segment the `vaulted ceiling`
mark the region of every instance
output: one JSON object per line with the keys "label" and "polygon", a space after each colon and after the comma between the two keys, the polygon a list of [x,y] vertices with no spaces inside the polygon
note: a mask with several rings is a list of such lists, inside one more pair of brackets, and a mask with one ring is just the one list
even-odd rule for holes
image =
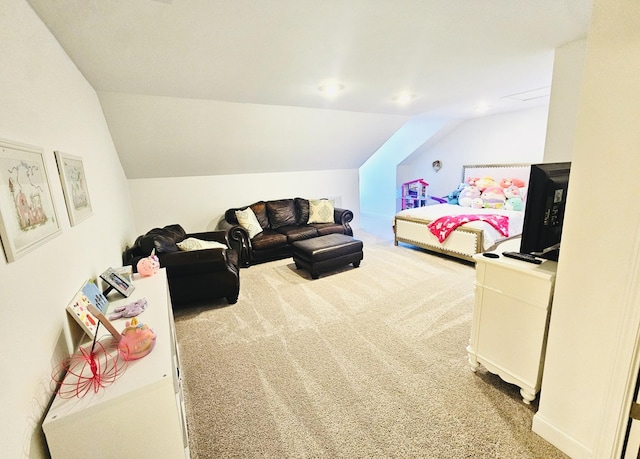
{"label": "vaulted ceiling", "polygon": [[[484,103],[492,114],[548,103],[554,48],[586,36],[591,10],[591,0],[105,0],[27,0],[97,92],[125,171],[129,178],[357,168],[412,116],[424,114],[455,119],[474,117],[477,104]],[[334,81],[344,88],[331,99],[319,91],[319,86]],[[404,106],[393,100],[405,90],[414,98]]]}

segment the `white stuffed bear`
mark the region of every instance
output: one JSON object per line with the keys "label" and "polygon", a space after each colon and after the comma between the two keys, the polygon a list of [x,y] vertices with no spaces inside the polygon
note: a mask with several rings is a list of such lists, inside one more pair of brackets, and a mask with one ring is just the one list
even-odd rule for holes
{"label": "white stuffed bear", "polygon": [[481,192],[479,188],[475,186],[466,186],[460,193],[458,197],[458,205],[465,207],[472,207],[472,201],[476,198],[480,198]]}

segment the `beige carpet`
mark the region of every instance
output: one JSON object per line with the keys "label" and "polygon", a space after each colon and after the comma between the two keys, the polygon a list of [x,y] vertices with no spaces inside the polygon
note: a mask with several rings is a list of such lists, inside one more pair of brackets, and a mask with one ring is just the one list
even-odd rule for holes
{"label": "beige carpet", "polygon": [[238,303],[229,307],[224,300],[175,312],[177,333],[180,349],[192,458],[390,458],[543,458],[566,457],[530,430],[536,407],[523,404],[518,389],[483,370],[473,373],[467,366],[465,347],[468,343],[473,303],[473,266],[387,242],[359,232],[365,244],[363,262],[359,268],[348,267],[313,280],[303,271],[296,271],[291,259],[268,263],[241,270],[241,289]]}

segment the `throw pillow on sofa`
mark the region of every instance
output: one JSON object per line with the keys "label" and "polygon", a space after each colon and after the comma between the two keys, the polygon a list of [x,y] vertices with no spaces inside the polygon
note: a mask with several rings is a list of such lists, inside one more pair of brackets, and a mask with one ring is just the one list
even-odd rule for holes
{"label": "throw pillow on sofa", "polygon": [[252,209],[249,207],[243,210],[236,210],[235,215],[238,222],[242,227],[246,229],[249,234],[249,236],[252,240],[256,235],[260,234],[263,230],[258,221],[255,214]]}
{"label": "throw pillow on sofa", "polygon": [[226,245],[216,241],[208,241],[202,240],[195,238],[191,237],[186,239],[176,244],[181,251],[188,251],[201,250],[213,248],[220,248],[227,249]]}
{"label": "throw pillow on sofa", "polygon": [[309,200],[309,218],[308,223],[334,223],[334,207],[331,201],[327,199],[322,199],[318,200]]}
{"label": "throw pillow on sofa", "polygon": [[291,226],[296,225],[296,214],[295,203],[293,199],[280,199],[282,200],[267,201],[266,206],[271,228],[275,230],[275,229],[286,226]]}

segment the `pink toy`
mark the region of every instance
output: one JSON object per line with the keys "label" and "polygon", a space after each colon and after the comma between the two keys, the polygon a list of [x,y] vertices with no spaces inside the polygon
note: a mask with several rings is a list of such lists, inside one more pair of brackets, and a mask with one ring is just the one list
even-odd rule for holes
{"label": "pink toy", "polygon": [[150,256],[142,259],[137,263],[137,271],[141,276],[146,277],[152,276],[157,273],[160,267],[159,259],[155,254],[155,249]]}
{"label": "pink toy", "polygon": [[487,188],[483,191],[481,196],[484,203],[484,208],[492,208],[496,209],[503,208],[506,200],[504,190],[501,186],[492,186]]}
{"label": "pink toy", "polygon": [[113,384],[124,372],[127,367],[128,363],[117,350],[117,341],[108,334],[108,338],[94,341],[92,348],[82,347],[53,370],[52,381],[57,387],[57,393],[62,398],[70,398],[74,397],[81,398],[91,392],[96,393],[101,389]]}
{"label": "pink toy", "polygon": [[118,344],[118,349],[123,359],[127,361],[139,359],[150,353],[154,347],[156,339],[156,334],[146,325],[138,322],[134,317],[131,322],[127,322],[126,328],[122,331],[120,340]]}

